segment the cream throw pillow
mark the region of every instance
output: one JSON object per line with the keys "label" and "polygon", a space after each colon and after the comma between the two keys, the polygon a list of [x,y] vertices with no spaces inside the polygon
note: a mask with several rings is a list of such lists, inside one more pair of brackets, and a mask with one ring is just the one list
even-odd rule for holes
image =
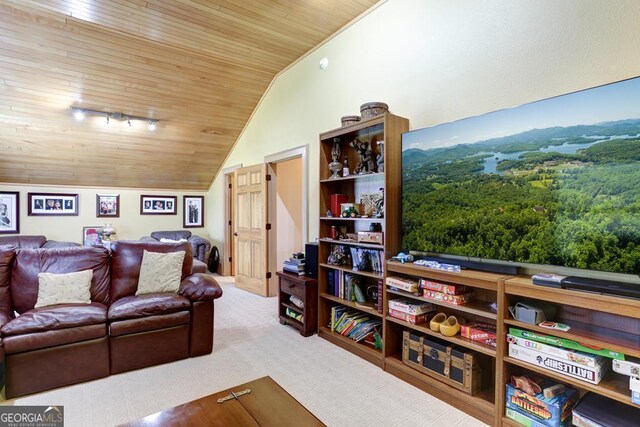
{"label": "cream throw pillow", "polygon": [[93,275],[93,271],[89,269],[77,272],[63,274],[45,273],[38,273],[38,278],[39,284],[37,301],[34,308],[36,308],[60,304],[74,303],[87,304],[91,304],[91,297],[90,288]]}
{"label": "cream throw pillow", "polygon": [[135,295],[139,295],[158,292],[177,292],[181,281],[182,267],[186,251],[181,251],[166,253],[151,252],[144,250],[137,290]]}

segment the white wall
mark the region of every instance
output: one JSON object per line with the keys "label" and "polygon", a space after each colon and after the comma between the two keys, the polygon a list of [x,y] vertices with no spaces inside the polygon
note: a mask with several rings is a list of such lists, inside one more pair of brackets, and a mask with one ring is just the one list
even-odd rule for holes
{"label": "white wall", "polygon": [[[277,77],[223,167],[241,163],[249,165],[263,162],[264,156],[304,144],[309,145],[309,237],[312,241],[318,234],[318,134],[340,126],[340,116],[358,113],[360,104],[371,100],[389,103],[391,112],[409,118],[411,130],[517,105],[640,75],[640,2],[632,0],[455,0],[389,0]],[[224,235],[223,214],[223,176],[218,176],[209,191],[210,204],[207,218],[209,235],[219,247]],[[323,56],[329,57],[329,68],[320,71],[318,64]]]}
{"label": "white wall", "polygon": [[[20,191],[20,235],[44,235],[50,240],[82,242],[82,229],[86,226],[102,226],[109,222],[117,229],[117,233],[112,239],[137,239],[153,231],[176,230],[183,230],[183,195],[203,195],[207,193],[190,191],[133,189],[87,188],[48,186],[29,186],[17,184],[0,184],[0,191]],[[44,193],[56,193],[79,194],[79,215],[55,217],[49,216],[28,216],[27,196],[29,192]],[[177,196],[177,215],[140,215],[140,195],[164,195]],[[96,218],[96,194],[120,194],[120,218]],[[207,228],[189,228],[193,234],[208,238]],[[205,216],[210,214],[205,206]],[[205,218],[205,227],[210,217]],[[205,205],[208,200],[205,196]]]}

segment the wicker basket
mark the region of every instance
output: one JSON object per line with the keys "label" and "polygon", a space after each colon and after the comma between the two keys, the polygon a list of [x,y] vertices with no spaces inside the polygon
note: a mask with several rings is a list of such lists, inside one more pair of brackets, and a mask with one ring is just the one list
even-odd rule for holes
{"label": "wicker basket", "polygon": [[377,102],[366,103],[361,105],[360,109],[362,120],[364,120],[372,118],[388,112],[389,110],[387,103]]}
{"label": "wicker basket", "polygon": [[341,123],[342,127],[343,127],[355,124],[361,121],[360,116],[356,115],[347,115],[342,117],[341,118]]}

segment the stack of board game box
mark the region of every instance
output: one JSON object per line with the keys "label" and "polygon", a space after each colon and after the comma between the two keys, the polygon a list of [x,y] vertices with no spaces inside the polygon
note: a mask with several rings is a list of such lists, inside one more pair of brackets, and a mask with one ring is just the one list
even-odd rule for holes
{"label": "stack of board game box", "polygon": [[520,424],[531,427],[567,427],[572,425],[572,410],[578,400],[579,394],[576,390],[554,382],[536,377],[524,376],[512,376],[510,382],[506,384],[506,406],[505,415]]}
{"label": "stack of board game box", "polygon": [[390,316],[413,324],[418,324],[426,322],[428,319],[430,314],[434,312],[435,308],[431,303],[415,301],[407,299],[390,299],[388,302]]}
{"label": "stack of board game box", "polygon": [[509,345],[509,356],[544,368],[557,373],[593,384],[598,384],[608,371],[611,364],[609,360],[604,356],[551,345],[545,342],[557,342],[555,337],[549,337],[532,332],[514,328],[510,328],[507,338]]}
{"label": "stack of board game box", "polygon": [[420,279],[420,286],[423,291],[423,296],[428,299],[436,301],[443,302],[455,305],[462,305],[468,302],[473,298],[474,294],[473,290],[463,285],[459,285],[447,284],[425,279]]}

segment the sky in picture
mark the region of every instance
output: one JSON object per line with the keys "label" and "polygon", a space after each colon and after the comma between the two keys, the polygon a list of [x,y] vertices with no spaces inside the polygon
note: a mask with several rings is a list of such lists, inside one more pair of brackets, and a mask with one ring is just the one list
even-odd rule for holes
{"label": "sky in picture", "polygon": [[587,125],[611,121],[640,118],[640,77],[535,102],[516,107],[418,130],[403,134],[402,151],[413,148],[425,149],[453,146],[460,144],[467,144],[494,138],[512,135],[533,129],[540,129],[561,126]]}

